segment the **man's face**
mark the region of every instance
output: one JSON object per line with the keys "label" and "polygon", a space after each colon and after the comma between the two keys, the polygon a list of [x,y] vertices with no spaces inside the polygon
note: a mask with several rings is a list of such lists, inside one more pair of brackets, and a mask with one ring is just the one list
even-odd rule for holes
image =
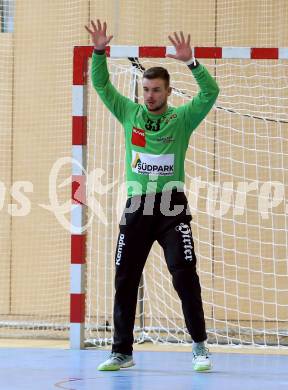
{"label": "man's face", "polygon": [[144,102],[148,110],[156,114],[160,114],[165,111],[167,104],[168,97],[171,93],[171,87],[167,86],[164,80],[159,78],[151,79],[143,78],[143,88]]}

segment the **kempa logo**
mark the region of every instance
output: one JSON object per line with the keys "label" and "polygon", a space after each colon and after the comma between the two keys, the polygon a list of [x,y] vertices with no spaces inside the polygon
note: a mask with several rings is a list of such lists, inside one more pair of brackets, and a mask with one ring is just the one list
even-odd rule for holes
{"label": "kempa logo", "polygon": [[125,246],[125,244],[124,240],[125,236],[124,234],[120,234],[118,245],[117,252],[116,261],[116,265],[118,265],[119,266],[121,261],[123,246]]}
{"label": "kempa logo", "polygon": [[152,174],[162,176],[173,176],[174,172],[174,154],[157,155],[153,155],[136,152],[132,150],[132,164],[131,164],[133,172],[140,174],[144,174],[147,175]]}
{"label": "kempa logo", "polygon": [[184,246],[185,261],[186,260],[191,262],[192,260],[192,252],[193,248],[191,238],[191,233],[190,226],[186,224],[182,223],[179,223],[181,224],[177,226],[176,225],[175,230],[181,233]]}

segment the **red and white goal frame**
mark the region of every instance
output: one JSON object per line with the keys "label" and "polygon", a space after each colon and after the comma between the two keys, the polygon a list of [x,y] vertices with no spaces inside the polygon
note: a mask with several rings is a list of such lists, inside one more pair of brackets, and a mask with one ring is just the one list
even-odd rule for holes
{"label": "red and white goal frame", "polygon": [[[87,123],[86,90],[87,82],[88,62],[93,52],[93,47],[89,46],[76,46],[74,49],[73,68],[72,119],[72,155],[73,159],[72,172],[72,201],[71,224],[71,278],[70,301],[70,346],[74,349],[84,348],[85,305],[85,293],[86,285],[85,281],[86,267],[86,232],[84,231],[86,210],[85,199],[86,179],[85,175],[86,167]],[[204,59],[244,59],[259,60],[263,59],[270,60],[288,60],[288,48],[263,48],[241,47],[196,47],[193,49],[195,58]],[[167,53],[174,53],[174,48],[170,46],[152,47],[154,46],[111,46],[106,49],[107,56],[114,58],[126,58],[130,57],[147,58],[165,58]],[[77,190],[77,200],[75,195]]]}

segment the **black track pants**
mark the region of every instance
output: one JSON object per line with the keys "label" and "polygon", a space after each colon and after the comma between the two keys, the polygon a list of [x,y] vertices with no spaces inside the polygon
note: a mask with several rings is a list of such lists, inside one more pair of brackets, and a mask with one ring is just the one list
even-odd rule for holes
{"label": "black track pants", "polygon": [[[126,207],[122,216],[115,257],[116,268],[115,283],[114,320],[114,339],[112,351],[127,354],[132,354],[133,332],[137,301],[138,287],[143,269],[150,250],[156,239],[163,248],[167,265],[172,277],[172,283],[180,298],[186,325],[192,338],[196,343],[207,339],[202,303],[200,283],[196,270],[196,257],[194,251],[194,245],[190,225],[191,217],[184,192],[169,191],[162,194],[134,197],[127,200]],[[175,209],[183,207],[182,211]]]}

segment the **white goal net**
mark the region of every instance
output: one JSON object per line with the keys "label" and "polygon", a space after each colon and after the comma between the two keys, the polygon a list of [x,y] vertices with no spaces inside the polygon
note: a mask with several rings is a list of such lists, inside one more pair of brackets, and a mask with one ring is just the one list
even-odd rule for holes
{"label": "white goal net", "polygon": [[[195,243],[209,338],[211,342],[223,344],[287,344],[287,280],[287,170],[286,166],[288,118],[286,110],[288,85],[285,76],[287,69],[284,61],[218,60],[202,61],[217,78],[221,91],[215,107],[191,137],[186,162],[186,190],[193,216],[192,229]],[[102,185],[93,181],[91,190],[96,196],[107,219],[107,225],[102,224],[100,214],[95,215],[88,232],[88,273],[87,338],[97,343],[111,341],[113,298],[114,253],[119,221],[123,206],[125,149],[122,127],[104,107],[90,86],[88,104],[89,131],[88,136],[88,173],[103,168]],[[180,302],[173,289],[162,251],[155,243],[146,265],[140,290],[135,329],[135,334],[139,341],[146,340],[180,342],[190,341],[183,320]],[[187,102],[198,91],[188,67],[166,60],[140,59],[141,65],[146,68],[157,64],[168,68],[171,75],[173,91],[169,104],[176,105]],[[142,102],[141,75],[128,61],[109,59],[109,67],[113,84],[124,94]],[[112,187],[105,196],[100,194],[104,187]],[[135,97],[135,82],[140,78],[138,89]]]}

